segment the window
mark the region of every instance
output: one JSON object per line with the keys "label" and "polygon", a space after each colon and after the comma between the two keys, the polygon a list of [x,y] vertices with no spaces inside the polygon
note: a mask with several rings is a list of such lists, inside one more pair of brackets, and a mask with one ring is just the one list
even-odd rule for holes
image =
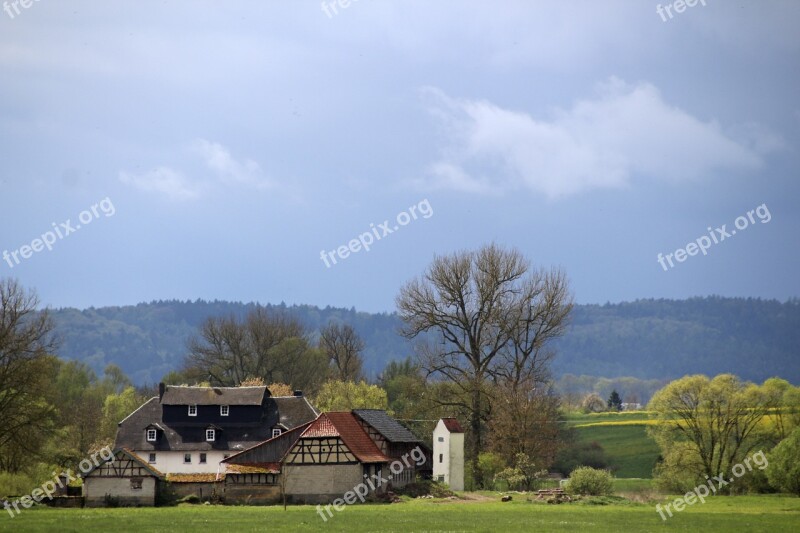
{"label": "window", "polygon": [[199,459],[199,463],[204,464],[207,462],[207,454],[205,453],[200,453]]}
{"label": "window", "polygon": [[439,454],[439,462],[442,463],[443,463],[443,454]]}
{"label": "window", "polygon": [[227,405],[221,405],[220,408],[220,416],[229,416],[229,406]]}
{"label": "window", "polygon": [[274,428],[272,431],[272,436],[273,438],[281,435],[282,431],[280,428]]}
{"label": "window", "polygon": [[157,457],[156,453],[149,453],[149,457],[148,462],[151,463],[156,463],[156,457]]}
{"label": "window", "polygon": [[438,442],[444,442],[444,437],[440,437],[442,436],[438,437]]}
{"label": "window", "polygon": [[188,408],[188,416],[197,416],[197,406],[195,405],[189,405]]}
{"label": "window", "polygon": [[191,463],[191,454],[189,453],[185,453],[184,456],[184,463]]}
{"label": "window", "polygon": [[141,490],[142,488],[143,479],[141,478],[131,478],[130,481],[130,485],[132,490]]}
{"label": "window", "polygon": [[206,432],[206,441],[211,442],[215,441],[215,430],[213,429],[207,429]]}
{"label": "window", "polygon": [[146,438],[148,442],[155,442],[157,439],[157,430],[155,429],[147,429],[146,434]]}

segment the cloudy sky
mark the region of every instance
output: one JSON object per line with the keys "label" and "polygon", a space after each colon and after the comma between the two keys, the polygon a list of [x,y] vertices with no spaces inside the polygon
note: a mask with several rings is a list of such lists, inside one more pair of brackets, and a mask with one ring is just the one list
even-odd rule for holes
{"label": "cloudy sky", "polygon": [[652,1],[343,1],[134,1],[39,0],[26,8],[16,2],[3,2],[0,29],[0,277],[16,277],[51,306],[123,305],[156,299],[217,299],[344,306],[370,311],[392,311],[399,285],[422,272],[433,256],[492,242],[519,248],[535,265],[564,267],[579,303],[713,295],[786,299],[800,294],[800,153],[800,1],[709,0],[681,10]]}

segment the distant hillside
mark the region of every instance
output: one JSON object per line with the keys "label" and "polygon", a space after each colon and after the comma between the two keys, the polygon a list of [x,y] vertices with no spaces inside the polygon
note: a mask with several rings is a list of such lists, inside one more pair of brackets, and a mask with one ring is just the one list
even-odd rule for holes
{"label": "distant hillside", "polygon": [[[554,368],[557,374],[568,373],[611,377],[620,376],[665,379],[692,373],[714,374],[729,371],[747,379],[760,381],[775,374],[800,384],[800,299],[787,302],[710,297],[685,300],[642,300],[630,303],[576,306],[569,331],[557,344],[558,356]],[[51,311],[62,343],[59,356],[83,360],[99,372],[108,363],[116,363],[137,383],[155,383],[166,373],[178,367],[185,353],[186,340],[208,316],[234,315],[243,316],[254,304],[199,300],[194,302],[161,301],[133,306],[92,308],[83,311],[69,308]],[[366,341],[365,368],[374,377],[388,361],[403,358],[414,353],[411,344],[396,333],[401,321],[393,314],[372,314],[331,307],[289,306],[281,304],[266,307],[297,316],[312,331],[316,332],[332,318],[352,324]]]}

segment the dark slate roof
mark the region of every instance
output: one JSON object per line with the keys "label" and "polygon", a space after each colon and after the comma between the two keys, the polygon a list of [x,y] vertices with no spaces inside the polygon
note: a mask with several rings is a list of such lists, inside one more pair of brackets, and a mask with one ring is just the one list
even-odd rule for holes
{"label": "dark slate roof", "polygon": [[[171,425],[164,422],[162,418],[162,407],[158,397],[153,397],[122,421],[119,425],[115,443],[116,448],[126,448],[139,451],[195,451],[222,450],[241,451],[270,438],[274,427],[283,427],[294,428],[314,420],[318,414],[305,397],[268,397],[264,402],[261,419],[258,423],[214,422],[219,429],[216,442],[205,442],[205,430],[210,424],[206,422],[183,422]],[[163,429],[157,442],[147,442],[145,428],[154,424]]]}
{"label": "dark slate roof", "polygon": [[313,422],[309,422],[277,436],[257,444],[222,461],[224,463],[242,465],[271,464],[280,464],[302,434]]}
{"label": "dark slate roof", "polygon": [[408,429],[396,420],[389,416],[384,410],[366,409],[352,410],[355,415],[379,432],[385,438],[390,442],[395,443],[424,443]]}
{"label": "dark slate roof", "polygon": [[270,396],[266,386],[242,387],[200,387],[178,386],[167,386],[161,401],[163,405],[262,405],[265,395]]}

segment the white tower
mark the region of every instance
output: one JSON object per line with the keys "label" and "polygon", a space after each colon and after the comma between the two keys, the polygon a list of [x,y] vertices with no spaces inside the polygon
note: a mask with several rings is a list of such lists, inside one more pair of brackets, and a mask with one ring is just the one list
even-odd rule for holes
{"label": "white tower", "polygon": [[433,432],[433,480],[448,483],[451,490],[458,491],[464,490],[464,430],[455,418],[444,418],[439,420]]}

